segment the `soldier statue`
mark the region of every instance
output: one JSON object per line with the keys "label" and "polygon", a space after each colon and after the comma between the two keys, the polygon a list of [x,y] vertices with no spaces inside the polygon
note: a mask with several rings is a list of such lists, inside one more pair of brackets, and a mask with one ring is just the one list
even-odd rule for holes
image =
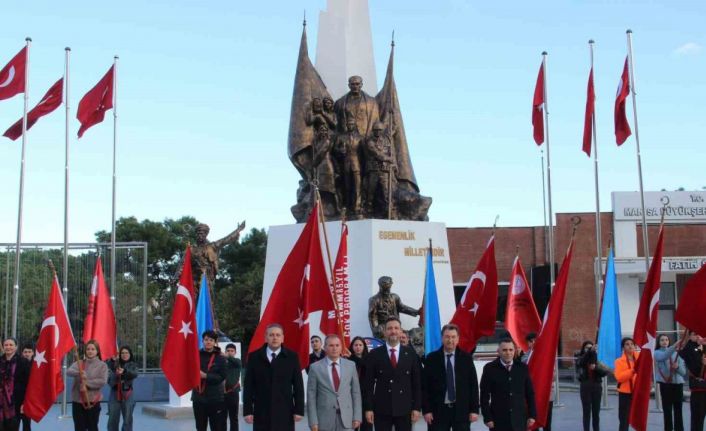
{"label": "soldier statue", "polygon": [[245,227],[245,220],[238,225],[237,229],[225,237],[216,241],[210,242],[206,239],[210,231],[210,227],[206,224],[201,223],[196,226],[196,244],[191,246],[192,258],[193,266],[199,270],[202,274],[206,274],[209,286],[213,286],[218,269],[218,261],[220,252],[223,247],[227,245],[238,241],[240,233]]}
{"label": "soldier statue", "polygon": [[346,121],[346,133],[339,134],[334,145],[333,151],[338,163],[338,171],[340,175],[338,187],[339,202],[347,208],[348,213],[352,219],[358,219],[362,217],[361,210],[361,153],[360,149],[361,145],[361,137],[357,130],[356,122],[354,118],[348,117]]}
{"label": "soldier statue", "polygon": [[379,291],[369,299],[369,324],[374,338],[384,339],[384,329],[386,320],[391,317],[395,317],[399,318],[399,314],[401,313],[416,317],[420,314],[420,310],[415,309],[402,303],[399,295],[390,292],[393,282],[391,277],[387,276],[383,276],[378,279]]}
{"label": "soldier statue", "polygon": [[366,164],[366,174],[365,209],[368,216],[375,218],[395,218],[391,207],[395,176],[397,167],[394,148],[391,139],[384,133],[385,127],[379,120],[373,126],[373,135],[365,143],[363,148]]}

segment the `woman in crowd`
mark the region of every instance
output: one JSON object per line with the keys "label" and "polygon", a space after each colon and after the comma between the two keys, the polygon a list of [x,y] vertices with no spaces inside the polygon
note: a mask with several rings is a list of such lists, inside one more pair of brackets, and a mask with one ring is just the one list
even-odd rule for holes
{"label": "woman in crowd", "polygon": [[676,350],[676,346],[670,346],[670,339],[668,335],[663,334],[658,337],[657,348],[654,353],[654,357],[656,372],[656,381],[659,385],[659,388],[662,399],[662,404],[664,419],[664,431],[684,431],[682,414],[683,392],[683,387],[687,373],[685,363]]}
{"label": "woman in crowd", "polygon": [[635,364],[640,353],[635,352],[635,344],[632,338],[627,337],[622,339],[621,344],[623,354],[619,358],[615,360],[614,374],[618,384],[619,406],[618,414],[619,416],[619,431],[628,431],[629,427],[628,422],[634,384],[636,379]]}
{"label": "woman in crowd", "polygon": [[113,358],[106,362],[109,372],[108,383],[111,390],[108,407],[108,431],[118,431],[119,427],[120,418],[121,414],[123,418],[123,424],[122,431],[132,431],[133,413],[135,405],[135,400],[133,394],[133,382],[137,375],[138,368],[136,363],[134,362],[132,352],[128,345],[121,346],[118,358]]}
{"label": "woman in crowd", "polygon": [[688,373],[689,378],[690,398],[690,410],[691,430],[703,430],[706,416],[706,339],[697,334],[693,331],[690,331],[688,341],[684,344],[679,353],[680,357],[684,360]]}
{"label": "woman in crowd", "polygon": [[[365,359],[368,353],[368,348],[363,337],[357,336],[353,338],[349,347],[351,355],[347,358],[355,363],[359,379],[362,383],[364,379],[365,371],[364,365]],[[359,429],[361,431],[368,431],[372,430],[372,425],[365,420],[363,420]]]}
{"label": "woman in crowd", "polygon": [[591,421],[593,424],[593,431],[599,431],[600,427],[600,419],[599,417],[602,392],[602,378],[606,376],[606,370],[598,364],[595,344],[591,341],[583,341],[581,349],[577,356],[577,362],[578,378],[580,382],[580,396],[583,413],[583,431],[589,431],[591,427]]}
{"label": "woman in crowd", "polygon": [[73,378],[73,383],[71,391],[72,405],[72,413],[75,431],[98,431],[98,425],[100,413],[101,389],[108,381],[108,366],[101,360],[99,344],[94,340],[89,340],[85,346],[84,360],[74,362],[67,371],[67,375]]}
{"label": "woman in crowd", "polygon": [[4,431],[17,431],[19,428],[21,408],[24,399],[29,373],[29,362],[17,354],[17,341],[13,338],[6,338],[3,342],[3,354],[0,358],[0,429]]}

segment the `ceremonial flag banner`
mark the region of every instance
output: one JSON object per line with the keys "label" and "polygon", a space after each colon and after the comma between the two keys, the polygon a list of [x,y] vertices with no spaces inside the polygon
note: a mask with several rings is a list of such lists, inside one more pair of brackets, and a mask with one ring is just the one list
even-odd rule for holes
{"label": "ceremonial flag banner", "polygon": [[597,354],[598,360],[612,368],[615,360],[622,355],[621,344],[621,336],[622,338],[620,311],[617,286],[617,279],[615,271],[614,256],[613,249],[610,247],[608,255],[606,267],[605,285],[603,295],[597,341],[599,348]]}
{"label": "ceremonial flag banner", "polygon": [[592,132],[594,109],[595,99],[595,95],[593,73],[593,67],[590,70],[587,88],[587,97],[585,114],[584,125],[583,142],[582,149],[587,155],[589,157],[591,156],[592,138]]}
{"label": "ceremonial flag banner", "polygon": [[104,120],[105,112],[113,107],[114,85],[114,66],[111,67],[101,80],[88,92],[84,96],[80,101],[77,111],[77,118],[81,124],[81,126],[78,132],[78,137],[81,138],[87,129]]}
{"label": "ceremonial flag banner", "polygon": [[706,336],[706,319],[704,319],[704,310],[706,310],[706,264],[688,280],[680,297],[675,315],[675,319],[687,328],[694,331],[699,335]]}
{"label": "ceremonial flag banner", "polygon": [[110,297],[105,281],[100,256],[96,259],[96,265],[90,293],[87,314],[84,323],[83,342],[86,343],[90,340],[96,340],[101,348],[101,353],[104,358],[111,358],[117,355],[117,342],[116,323],[115,316]]}
{"label": "ceremonial flag banner", "polygon": [[[265,339],[267,325],[278,322],[283,328],[285,346],[297,352],[301,368],[306,368],[309,363],[309,317],[312,312],[321,311],[320,330],[327,334],[332,321],[338,321],[324,265],[319,232],[319,204],[316,203],[299,237],[282,267],[274,285],[266,306],[250,343],[249,353],[260,348]],[[330,319],[332,312],[334,319]]]}
{"label": "ceremonial flag banner", "polygon": [[535,88],[533,99],[532,119],[533,131],[533,136],[537,145],[541,145],[545,141],[544,134],[544,92],[545,84],[543,64],[540,67]]}
{"label": "ceremonial flag banner", "polygon": [[[64,79],[62,78],[52,86],[33,109],[28,112],[27,119],[26,130],[29,130],[38,120],[40,118],[52,112],[62,104]],[[12,140],[17,140],[22,134],[22,117],[7,129],[3,135],[4,136]]]}
{"label": "ceremonial flag banner", "polygon": [[55,401],[57,397],[64,389],[64,383],[61,375],[62,361],[64,355],[76,346],[75,340],[70,326],[57,277],[54,273],[47,306],[44,313],[36,346],[36,353],[31,364],[31,370],[26,390],[26,395],[22,406],[24,415],[37,422],[42,419]]}
{"label": "ceremonial flag banner", "polygon": [[622,74],[620,79],[616,96],[614,115],[615,130],[616,142],[618,146],[622,145],[632,133],[626,114],[626,99],[630,92],[630,83],[628,65],[628,58],[626,58]]}
{"label": "ceremonial flag banner", "polygon": [[498,294],[497,272],[494,248],[494,235],[489,241],[483,254],[468,282],[457,308],[450,322],[457,325],[460,331],[459,347],[463,350],[469,352],[473,350],[481,337],[493,335],[495,330]]}
{"label": "ceremonial flag banner", "polygon": [[341,323],[343,327],[344,346],[350,345],[350,294],[349,287],[348,254],[347,248],[348,236],[348,227],[344,222],[342,226],[340,242],[333,270],[334,276],[334,292],[338,310],[340,314]]}
{"label": "ceremonial flag banner", "polygon": [[543,325],[534,345],[532,353],[529,359],[529,370],[535,393],[537,416],[534,428],[546,426],[550,400],[559,339],[562,316],[565,299],[573,248],[573,237],[560,269],[555,286],[545,313]]}
{"label": "ceremonial flag banner", "polygon": [[27,47],[24,47],[4,68],[0,70],[0,100],[5,100],[25,91],[25,78],[27,62]]}
{"label": "ceremonial flag banner", "polygon": [[518,255],[515,260],[513,267],[508,289],[505,326],[516,344],[524,351],[528,351],[528,346],[525,338],[530,332],[539,333],[542,323],[540,319],[523,269]]}
{"label": "ceremonial flag banner", "polygon": [[195,310],[194,305],[195,299],[191,261],[191,248],[187,247],[182,268],[180,279],[178,283],[170,323],[165,340],[160,365],[167,379],[177,394],[181,396],[199,385],[201,380],[200,375],[200,364],[195,319]]}
{"label": "ceremonial flag banner", "polygon": [[205,274],[202,274],[196,310],[196,323],[198,343],[199,348],[203,348],[202,334],[206,331],[214,329],[214,317],[212,311],[212,303],[208,283]]}
{"label": "ceremonial flag banner", "polygon": [[431,244],[429,245],[426,262],[423,308],[424,350],[426,355],[440,348],[442,344],[441,337],[441,329],[438,298],[433,265],[433,256]]}
{"label": "ceremonial flag banner", "polygon": [[636,345],[640,347],[640,354],[635,365],[636,378],[633,390],[633,397],[630,410],[629,423],[636,431],[646,431],[653,372],[653,355],[655,344],[659,311],[659,302],[661,275],[663,239],[663,228],[660,227],[657,245],[649,270],[638,310],[633,337]]}

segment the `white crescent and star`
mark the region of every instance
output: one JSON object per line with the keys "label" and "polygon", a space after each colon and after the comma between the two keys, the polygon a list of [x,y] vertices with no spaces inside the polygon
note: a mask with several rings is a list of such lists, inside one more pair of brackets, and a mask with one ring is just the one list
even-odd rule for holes
{"label": "white crescent and star", "polygon": [[181,329],[178,332],[183,334],[185,339],[187,338],[189,334],[193,334],[193,331],[191,330],[190,323],[189,323],[182,321]]}
{"label": "white crescent and star", "polygon": [[188,289],[185,287],[179,284],[178,287],[176,295],[183,295],[187,300],[190,308],[189,312],[190,316],[193,310],[193,300]]}
{"label": "white crescent and star", "polygon": [[466,289],[460,301],[461,304],[465,303],[465,300],[468,293],[471,290],[474,280],[479,280],[482,284],[482,289],[486,288],[485,287],[487,277],[485,273],[477,270],[472,275],[469,281]]}
{"label": "white crescent and star", "polygon": [[57,325],[55,316],[50,316],[43,320],[40,331],[40,335],[42,331],[42,330],[49,326],[53,326],[56,328],[54,334],[54,345],[55,349],[58,345],[60,340],[59,326]]}
{"label": "white crescent and star", "polygon": [[8,72],[8,76],[6,80],[2,83],[0,84],[0,88],[7,87],[14,79],[16,73],[15,70],[15,65],[11,66]]}
{"label": "white crescent and star", "polygon": [[43,363],[48,363],[48,362],[45,358],[45,352],[47,351],[41,351],[37,350],[36,354],[33,360],[36,364],[39,369]]}

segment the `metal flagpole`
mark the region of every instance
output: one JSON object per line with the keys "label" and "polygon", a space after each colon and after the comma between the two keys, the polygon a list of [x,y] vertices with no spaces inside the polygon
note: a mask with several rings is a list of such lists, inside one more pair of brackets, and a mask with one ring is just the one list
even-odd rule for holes
{"label": "metal flagpole", "polygon": [[544,241],[545,249],[544,256],[545,262],[548,261],[548,251],[549,247],[547,220],[547,211],[546,196],[545,173],[544,156],[544,152],[545,151],[541,150],[541,162],[542,184],[543,208]]}
{"label": "metal flagpole", "polygon": [[18,309],[18,301],[20,277],[20,266],[21,244],[22,233],[23,205],[25,165],[25,160],[27,137],[27,122],[29,91],[30,49],[32,38],[26,37],[26,58],[25,75],[24,106],[22,124],[21,168],[20,170],[19,191],[18,216],[17,229],[15,263],[12,318],[12,337],[17,338]]}
{"label": "metal flagpole", "polygon": [[[63,262],[62,275],[63,281],[62,285],[64,302],[68,311],[68,237],[69,215],[68,207],[69,199],[69,150],[70,146],[69,127],[70,110],[69,97],[69,80],[70,54],[71,48],[65,47],[65,54],[64,94],[65,116],[65,188],[64,211],[64,239]],[[60,418],[67,417],[67,391],[63,391],[62,398]],[[68,359],[66,354],[63,359],[62,368],[64,382],[67,381],[67,374]]]}
{"label": "metal flagpole", "polygon": [[[629,72],[630,90],[633,108],[633,116],[638,167],[642,222],[643,250],[646,270],[645,271],[646,276],[649,272],[650,262],[649,250],[648,229],[646,220],[646,216],[641,158],[636,102],[636,96],[634,70],[632,46],[632,30],[628,29],[626,32],[627,38],[628,52]],[[656,385],[655,379],[652,380],[655,387],[655,411],[662,411],[661,406],[661,395]]]}
{"label": "metal flagpole", "polygon": [[[598,155],[596,129],[595,108],[592,114],[591,122],[594,160],[595,204],[596,202],[596,253],[597,265],[595,265],[595,278],[596,300],[597,313],[600,314],[600,305],[602,273],[601,263],[602,255],[602,239],[601,235],[602,231],[601,227],[599,190]],[[589,39],[591,72],[593,72],[594,64],[594,41]]]}
{"label": "metal flagpole", "polygon": [[113,308],[115,310],[116,276],[116,178],[116,157],[117,135],[117,65],[119,57],[114,55],[113,76],[113,117],[114,121],[113,142],[113,155],[112,194],[111,245],[111,276],[110,295]]}

